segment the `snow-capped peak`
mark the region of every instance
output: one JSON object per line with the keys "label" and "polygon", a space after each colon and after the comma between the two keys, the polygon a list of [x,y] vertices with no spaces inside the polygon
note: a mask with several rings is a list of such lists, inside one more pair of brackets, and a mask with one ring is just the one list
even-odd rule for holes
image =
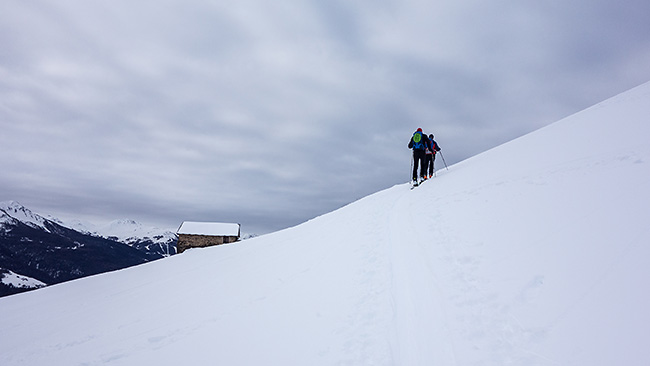
{"label": "snow-capped peak", "polygon": [[175,235],[172,231],[153,227],[146,226],[139,222],[132,219],[121,219],[115,220],[103,225],[96,225],[88,221],[76,220],[70,220],[64,221],[52,219],[61,225],[80,232],[91,235],[100,237],[109,238],[130,245],[140,240],[149,240],[156,244],[167,244],[175,240]]}
{"label": "snow-capped peak", "polygon": [[174,235],[171,231],[159,229],[154,227],[148,227],[132,219],[119,219],[108,223],[108,224],[98,227],[96,233],[101,236],[117,238],[120,241],[127,242],[131,239],[136,238],[149,238],[153,241],[169,241]]}
{"label": "snow-capped peak", "polygon": [[106,225],[101,228],[104,233],[119,237],[122,236],[136,236],[144,230],[149,230],[144,228],[142,224],[134,220],[130,219],[120,219],[112,221]]}
{"label": "snow-capped peak", "polygon": [[6,201],[0,202],[0,211],[4,212],[7,216],[14,219],[33,227],[41,228],[47,231],[50,231],[46,228],[45,223],[48,220],[39,215],[34,213],[19,203],[15,201],[11,200],[12,201]]}
{"label": "snow-capped peak", "polygon": [[74,230],[86,234],[95,234],[97,231],[97,226],[90,222],[76,219],[63,221],[59,219],[48,216],[48,219],[55,222],[60,225]]}

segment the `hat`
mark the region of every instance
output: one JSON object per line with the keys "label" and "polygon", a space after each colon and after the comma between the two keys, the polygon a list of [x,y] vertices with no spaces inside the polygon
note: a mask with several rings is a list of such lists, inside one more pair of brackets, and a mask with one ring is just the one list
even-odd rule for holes
{"label": "hat", "polygon": [[418,128],[417,131],[418,132],[422,132],[422,128]]}
{"label": "hat", "polygon": [[433,139],[435,137],[433,136],[435,135],[431,134],[430,133],[429,138]]}

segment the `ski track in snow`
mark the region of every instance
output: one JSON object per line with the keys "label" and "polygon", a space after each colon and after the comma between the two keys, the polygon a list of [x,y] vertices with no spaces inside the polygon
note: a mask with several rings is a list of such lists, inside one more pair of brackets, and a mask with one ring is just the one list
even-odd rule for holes
{"label": "ski track in snow", "polygon": [[[470,254],[476,252],[472,245],[481,247],[481,243],[466,243],[447,228],[444,217],[445,206],[436,207],[435,187],[398,202],[405,207],[394,212],[411,212],[407,219],[395,218],[392,232],[392,244],[405,247],[393,251],[394,272],[396,287],[401,287],[396,295],[398,312],[396,323],[402,328],[397,331],[402,358],[398,364],[409,365],[425,364],[427,360],[436,360],[444,365],[471,364],[530,364],[534,359],[543,357],[526,350],[528,343],[540,332],[524,328],[499,301],[497,294],[485,290],[481,282],[486,281],[475,272],[482,262],[480,257]],[[539,276],[532,279],[523,291],[530,296],[544,279]],[[407,209],[417,206],[418,201],[434,203],[434,209],[422,212]],[[444,174],[440,174],[438,179],[444,179]],[[482,358],[487,352],[489,359]],[[421,232],[429,233],[423,238]],[[420,227],[424,222],[428,227]],[[453,318],[453,326],[448,320]]]}

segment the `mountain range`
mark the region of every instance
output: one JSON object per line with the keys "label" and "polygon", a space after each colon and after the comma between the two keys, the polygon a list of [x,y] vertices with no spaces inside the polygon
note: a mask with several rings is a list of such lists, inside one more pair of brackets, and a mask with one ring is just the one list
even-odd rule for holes
{"label": "mountain range", "polygon": [[118,220],[100,228],[77,221],[69,224],[52,217],[47,218],[33,212],[16,201],[0,202],[0,296],[4,296],[92,275],[124,268],[169,256],[175,253],[176,236],[172,232],[146,228],[133,220]]}

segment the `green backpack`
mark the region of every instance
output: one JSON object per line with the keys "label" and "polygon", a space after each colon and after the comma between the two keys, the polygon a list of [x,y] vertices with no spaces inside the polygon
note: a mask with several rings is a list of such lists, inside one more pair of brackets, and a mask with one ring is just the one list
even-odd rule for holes
{"label": "green backpack", "polygon": [[415,149],[424,150],[424,145],[422,139],[422,133],[418,132],[416,132],[415,134],[414,132],[413,139],[414,144],[413,147]]}

